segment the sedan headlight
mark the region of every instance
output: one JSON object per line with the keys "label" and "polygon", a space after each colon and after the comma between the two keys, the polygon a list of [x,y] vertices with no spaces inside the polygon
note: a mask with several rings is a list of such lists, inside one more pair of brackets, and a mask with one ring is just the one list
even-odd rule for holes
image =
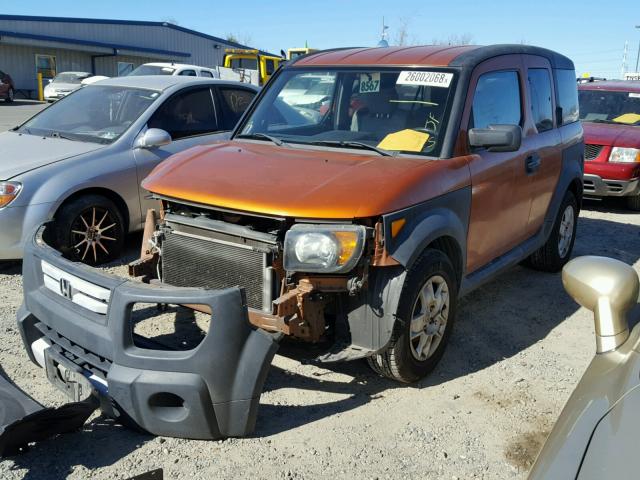
{"label": "sedan headlight", "polygon": [[0,181],[0,208],[4,207],[8,205],[17,197],[20,192],[22,188],[22,184],[18,182]]}
{"label": "sedan headlight", "polygon": [[613,147],[608,161],[612,162],[629,163],[640,162],[640,149],[631,148]]}
{"label": "sedan headlight", "polygon": [[296,224],[286,234],[284,244],[284,255],[283,262],[285,270],[296,272],[317,272],[330,273],[347,272],[354,268],[361,256],[364,248],[366,228],[362,226],[356,225],[312,225]]}

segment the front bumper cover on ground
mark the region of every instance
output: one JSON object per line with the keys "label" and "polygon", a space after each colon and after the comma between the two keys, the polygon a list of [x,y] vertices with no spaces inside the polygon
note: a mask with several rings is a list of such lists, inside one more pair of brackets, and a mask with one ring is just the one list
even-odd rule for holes
{"label": "front bumper cover on ground", "polygon": [[[63,258],[60,253],[49,247],[42,238],[46,233],[44,225],[26,245],[23,265],[24,303],[18,313],[18,326],[31,361],[42,365],[42,353],[34,345],[43,345],[81,370],[94,387],[104,413],[133,423],[152,434],[199,439],[212,439],[250,434],[254,429],[261,392],[272,360],[278,348],[278,338],[250,325],[244,293],[241,288],[214,290],[152,286],[113,276]],[[135,303],[153,304],[208,305],[213,313],[210,329],[198,346],[188,351],[158,350],[136,347],[133,336],[132,308]],[[60,290],[49,275],[46,285],[44,270],[58,279]]]}

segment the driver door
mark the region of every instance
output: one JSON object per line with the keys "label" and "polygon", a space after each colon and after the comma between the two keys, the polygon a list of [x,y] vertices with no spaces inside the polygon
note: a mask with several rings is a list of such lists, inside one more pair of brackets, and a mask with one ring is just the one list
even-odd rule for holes
{"label": "driver door", "polygon": [[147,128],[157,128],[167,131],[172,138],[172,142],[164,146],[152,148],[138,148],[134,150],[142,216],[143,222],[148,208],[157,208],[157,202],[151,199],[148,192],[139,185],[155,166],[170,156],[194,146],[228,138],[228,132],[220,132],[221,129],[211,86],[185,89],[169,98],[156,110],[147,123]]}

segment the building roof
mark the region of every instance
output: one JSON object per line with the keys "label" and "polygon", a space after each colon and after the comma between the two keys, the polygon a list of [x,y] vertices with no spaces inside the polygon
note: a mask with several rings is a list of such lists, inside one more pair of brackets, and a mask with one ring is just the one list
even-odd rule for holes
{"label": "building roof", "polygon": [[546,57],[554,68],[560,68],[573,69],[573,62],[568,58],[555,52],[543,48],[524,45],[505,45],[479,46],[475,45],[453,46],[421,46],[370,48],[358,48],[327,50],[307,55],[291,63],[297,66],[359,65],[406,66],[432,66],[469,67],[488,59],[499,55],[514,54],[528,54]]}
{"label": "building roof", "polygon": [[[238,82],[200,77],[196,77],[173,75],[148,75],[144,76],[131,76],[115,77],[101,80],[90,85],[126,87],[135,88],[141,88],[153,90],[162,91],[173,86],[183,84],[211,84],[240,85]],[[254,85],[243,83],[241,85],[252,89],[259,90]]]}
{"label": "building roof", "polygon": [[597,81],[579,84],[578,87],[579,90],[595,90],[616,91],[627,92],[640,93],[640,81],[630,80],[608,80],[606,81]]}
{"label": "building roof", "polygon": [[6,37],[35,40],[47,42],[54,42],[73,45],[80,45],[99,48],[101,49],[120,50],[131,52],[146,53],[150,54],[163,55],[171,57],[191,57],[190,53],[135,46],[134,45],[116,44],[88,40],[54,36],[19,32],[5,31],[0,30],[0,37]]}
{"label": "building roof", "polygon": [[[251,49],[251,47],[235,42],[227,40],[166,22],[128,20],[106,19],[77,18],[71,17],[26,16],[20,15],[8,15],[0,14],[0,20],[8,20],[21,21],[71,23],[92,24],[125,25],[142,26],[163,27],[179,31],[228,45],[235,48]],[[260,50],[261,54],[271,55],[275,54]]]}

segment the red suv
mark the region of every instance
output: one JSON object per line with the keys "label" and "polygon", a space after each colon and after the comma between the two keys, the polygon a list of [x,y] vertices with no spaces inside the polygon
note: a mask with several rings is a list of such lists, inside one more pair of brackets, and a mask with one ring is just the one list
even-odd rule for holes
{"label": "red suv", "polygon": [[585,196],[603,197],[607,196],[626,197],[630,209],[640,211],[640,81],[599,81],[579,85],[579,98],[580,118],[583,122],[585,145],[584,192]]}
{"label": "red suv", "polygon": [[15,88],[12,80],[10,76],[2,71],[0,71],[0,98],[2,98],[7,102],[11,102],[14,100],[14,96]]}

